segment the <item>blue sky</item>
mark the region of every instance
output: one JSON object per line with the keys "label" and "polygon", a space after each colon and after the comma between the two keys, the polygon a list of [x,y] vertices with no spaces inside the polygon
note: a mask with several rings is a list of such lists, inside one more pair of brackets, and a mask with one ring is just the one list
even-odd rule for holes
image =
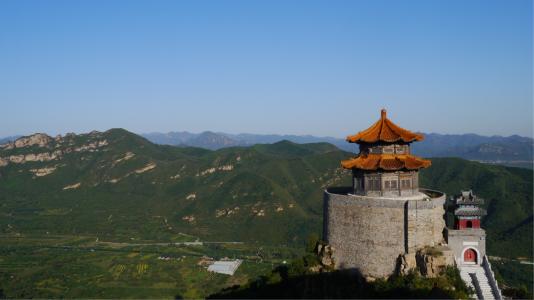
{"label": "blue sky", "polygon": [[0,137],[16,134],[82,132],[120,127],[136,132],[203,131],[329,135],[340,137],[362,130],[379,118],[379,108],[386,107],[392,120],[409,129],[427,132],[450,133],[467,133],[532,136],[533,107],[532,100],[532,2],[523,0],[507,1],[446,0],[401,1],[131,1],[9,1],[0,1]]}

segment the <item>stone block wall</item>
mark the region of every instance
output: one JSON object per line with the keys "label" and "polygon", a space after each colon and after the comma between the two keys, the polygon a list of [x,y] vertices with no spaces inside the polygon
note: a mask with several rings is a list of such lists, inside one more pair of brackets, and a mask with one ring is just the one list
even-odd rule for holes
{"label": "stone block wall", "polygon": [[446,226],[444,217],[445,211],[444,212],[445,195],[437,198],[432,198],[429,200],[409,200],[406,202],[407,208],[407,225],[408,231],[407,244],[407,252],[412,252],[416,251],[427,246],[436,246],[444,242],[444,230]]}
{"label": "stone block wall", "polygon": [[444,194],[438,199],[425,200],[387,199],[379,197],[348,195],[351,189],[350,187],[345,189],[341,188],[327,190],[324,194],[324,240],[333,247],[333,257],[336,268],[345,269],[356,269],[365,276],[377,277],[384,277],[392,274],[395,270],[399,256],[413,249],[435,245],[443,241],[442,229],[445,225],[443,217],[444,212],[443,205],[445,198]]}

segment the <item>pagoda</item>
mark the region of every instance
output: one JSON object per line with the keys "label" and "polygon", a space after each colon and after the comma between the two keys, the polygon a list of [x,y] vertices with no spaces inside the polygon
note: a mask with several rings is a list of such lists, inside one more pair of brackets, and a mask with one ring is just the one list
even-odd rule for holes
{"label": "pagoda", "polygon": [[424,140],[423,135],[411,132],[398,126],[387,118],[386,110],[382,108],[380,119],[369,128],[354,135],[348,136],[346,141],[359,144],[359,154],[354,158],[340,162],[343,168],[352,170],[352,181],[353,193],[358,195],[395,197],[404,196],[411,196],[419,194],[418,175],[418,170],[430,166],[431,162],[411,154],[410,143]]}
{"label": "pagoda", "polygon": [[[431,166],[431,162],[411,154],[410,143],[423,140],[423,136],[399,127],[387,118],[386,110],[382,109],[380,119],[367,129],[347,138],[347,142],[359,144],[359,155],[341,162],[341,167],[352,170],[352,184],[348,186],[335,186],[326,188],[323,195],[323,239],[330,250],[322,252],[322,263],[337,269],[353,270],[367,279],[386,278],[395,273],[406,274],[414,270],[430,276],[444,270],[448,266],[456,265],[460,270],[461,278],[470,286],[475,288],[478,299],[503,299],[485,252],[485,231],[480,228],[480,219],[487,213],[478,206],[484,202],[470,191],[463,191],[454,201],[455,229],[445,227],[445,214],[446,194],[440,191],[420,188],[418,182],[418,170]],[[433,253],[439,253],[439,261],[434,259]]]}
{"label": "pagoda", "polygon": [[[341,161],[341,166],[352,171],[352,182],[350,186],[329,187],[324,191],[323,214],[323,239],[331,248],[331,259],[335,269],[355,269],[363,276],[371,278],[383,278],[393,274],[401,260],[414,262],[417,251],[431,247],[439,247],[444,244],[443,231],[445,227],[444,206],[447,197],[443,192],[419,188],[418,179],[419,170],[430,166],[431,162],[411,154],[410,143],[423,140],[423,136],[399,127],[387,118],[386,110],[382,109],[380,119],[367,129],[347,137],[347,142],[359,144],[359,154],[355,157]],[[451,252],[450,261],[454,261]]]}

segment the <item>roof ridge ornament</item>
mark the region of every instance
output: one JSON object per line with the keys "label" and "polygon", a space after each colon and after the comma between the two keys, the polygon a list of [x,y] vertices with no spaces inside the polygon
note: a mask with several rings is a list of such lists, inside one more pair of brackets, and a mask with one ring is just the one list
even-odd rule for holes
{"label": "roof ridge ornament", "polygon": [[387,110],[384,108],[382,108],[381,111],[381,118],[382,120],[387,118]]}

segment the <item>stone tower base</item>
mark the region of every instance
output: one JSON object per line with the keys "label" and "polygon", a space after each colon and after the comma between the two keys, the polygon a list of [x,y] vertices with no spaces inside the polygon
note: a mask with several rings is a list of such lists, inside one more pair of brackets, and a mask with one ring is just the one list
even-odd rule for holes
{"label": "stone tower base", "polygon": [[324,192],[324,225],[323,232],[324,240],[335,249],[332,256],[336,269],[354,269],[360,272],[363,276],[379,278],[388,276],[394,273],[399,257],[407,253],[414,253],[419,249],[440,245],[443,241],[443,230],[445,226],[444,213],[445,194],[428,190],[421,190],[421,194],[416,197],[402,197],[393,198],[364,196],[349,194],[351,188],[330,188]]}

